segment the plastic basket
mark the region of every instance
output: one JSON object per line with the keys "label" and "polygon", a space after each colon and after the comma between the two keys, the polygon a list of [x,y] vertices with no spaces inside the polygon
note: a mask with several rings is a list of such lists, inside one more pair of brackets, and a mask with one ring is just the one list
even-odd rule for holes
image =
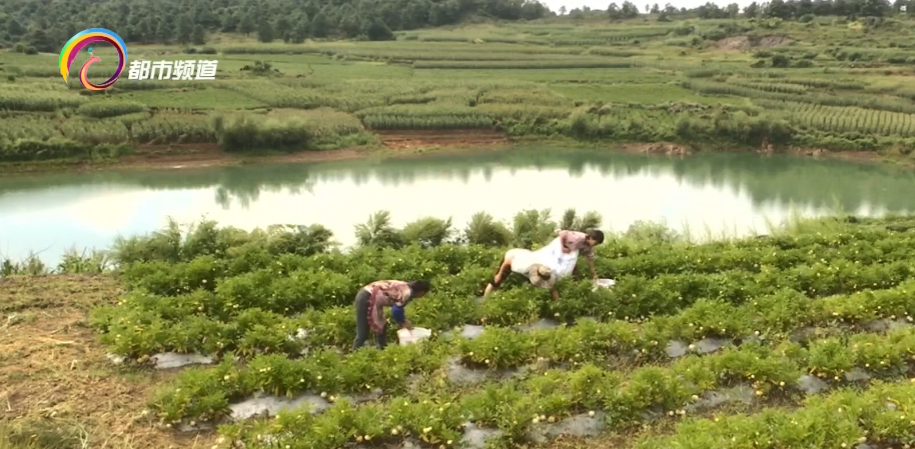
{"label": "plastic basket", "polygon": [[415,327],[412,331],[405,329],[398,330],[397,333],[400,345],[404,346],[414,344],[423,339],[430,337],[433,332],[429,329]]}

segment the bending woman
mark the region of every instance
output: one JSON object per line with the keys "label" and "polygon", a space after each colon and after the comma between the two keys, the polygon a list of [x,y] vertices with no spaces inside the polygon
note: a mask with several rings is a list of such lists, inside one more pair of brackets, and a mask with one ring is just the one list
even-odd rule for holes
{"label": "bending woman", "polygon": [[426,280],[407,282],[396,280],[384,280],[371,283],[363,287],[356,296],[355,302],[356,316],[356,337],[353,348],[354,351],[366,344],[370,334],[370,329],[374,334],[377,347],[382,350],[386,345],[386,321],[384,313],[384,307],[392,307],[392,317],[400,328],[412,330],[413,326],[411,321],[405,317],[404,308],[414,299],[423,297],[431,288],[430,282]]}

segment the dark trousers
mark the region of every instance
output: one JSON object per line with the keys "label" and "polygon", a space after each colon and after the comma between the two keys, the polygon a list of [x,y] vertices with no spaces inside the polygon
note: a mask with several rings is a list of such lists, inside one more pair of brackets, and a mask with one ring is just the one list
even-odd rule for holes
{"label": "dark trousers", "polygon": [[[364,346],[372,332],[369,322],[369,305],[370,293],[363,289],[356,295],[355,303],[356,317],[356,336],[353,348],[354,351]],[[375,334],[375,341],[378,348],[383,349],[386,345],[386,334],[384,331],[380,334]]]}

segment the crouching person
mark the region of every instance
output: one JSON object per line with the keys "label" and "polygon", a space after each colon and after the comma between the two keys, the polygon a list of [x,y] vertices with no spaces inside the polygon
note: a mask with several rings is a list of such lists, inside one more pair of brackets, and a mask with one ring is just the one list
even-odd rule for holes
{"label": "crouching person", "polygon": [[516,273],[525,276],[536,287],[550,289],[553,300],[558,299],[559,295],[555,287],[557,277],[550,267],[540,262],[536,253],[526,249],[519,248],[515,248],[507,251],[499,268],[492,282],[487,285],[484,291],[484,297],[488,296],[489,294],[500,286],[511,273]]}
{"label": "crouching person", "polygon": [[392,317],[400,328],[412,330],[413,325],[405,316],[404,308],[414,299],[423,297],[431,288],[430,282],[426,280],[418,280],[410,282],[395,280],[385,280],[371,283],[362,288],[356,296],[355,302],[356,316],[356,337],[353,349],[354,351],[365,345],[370,335],[370,330],[374,335],[376,344],[379,349],[383,349],[386,345],[386,323],[384,308],[391,307],[392,311]]}

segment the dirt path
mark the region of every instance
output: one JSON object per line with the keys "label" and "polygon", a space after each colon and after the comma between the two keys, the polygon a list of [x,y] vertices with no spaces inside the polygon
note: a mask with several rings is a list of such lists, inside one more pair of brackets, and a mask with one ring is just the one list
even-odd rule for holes
{"label": "dirt path", "polygon": [[65,448],[125,449],[210,448],[216,436],[211,435],[180,434],[158,429],[144,411],[151,393],[158,385],[172,377],[175,373],[117,369],[106,359],[106,352],[88,325],[88,312],[94,305],[116,302],[120,291],[117,280],[112,276],[57,275],[59,276],[0,278],[0,424],[20,445],[32,439],[41,447]]}
{"label": "dirt path", "polygon": [[397,150],[442,147],[490,147],[508,144],[509,140],[505,134],[493,131],[481,130],[432,130],[430,131],[392,131],[380,132],[379,134],[386,148]]}

